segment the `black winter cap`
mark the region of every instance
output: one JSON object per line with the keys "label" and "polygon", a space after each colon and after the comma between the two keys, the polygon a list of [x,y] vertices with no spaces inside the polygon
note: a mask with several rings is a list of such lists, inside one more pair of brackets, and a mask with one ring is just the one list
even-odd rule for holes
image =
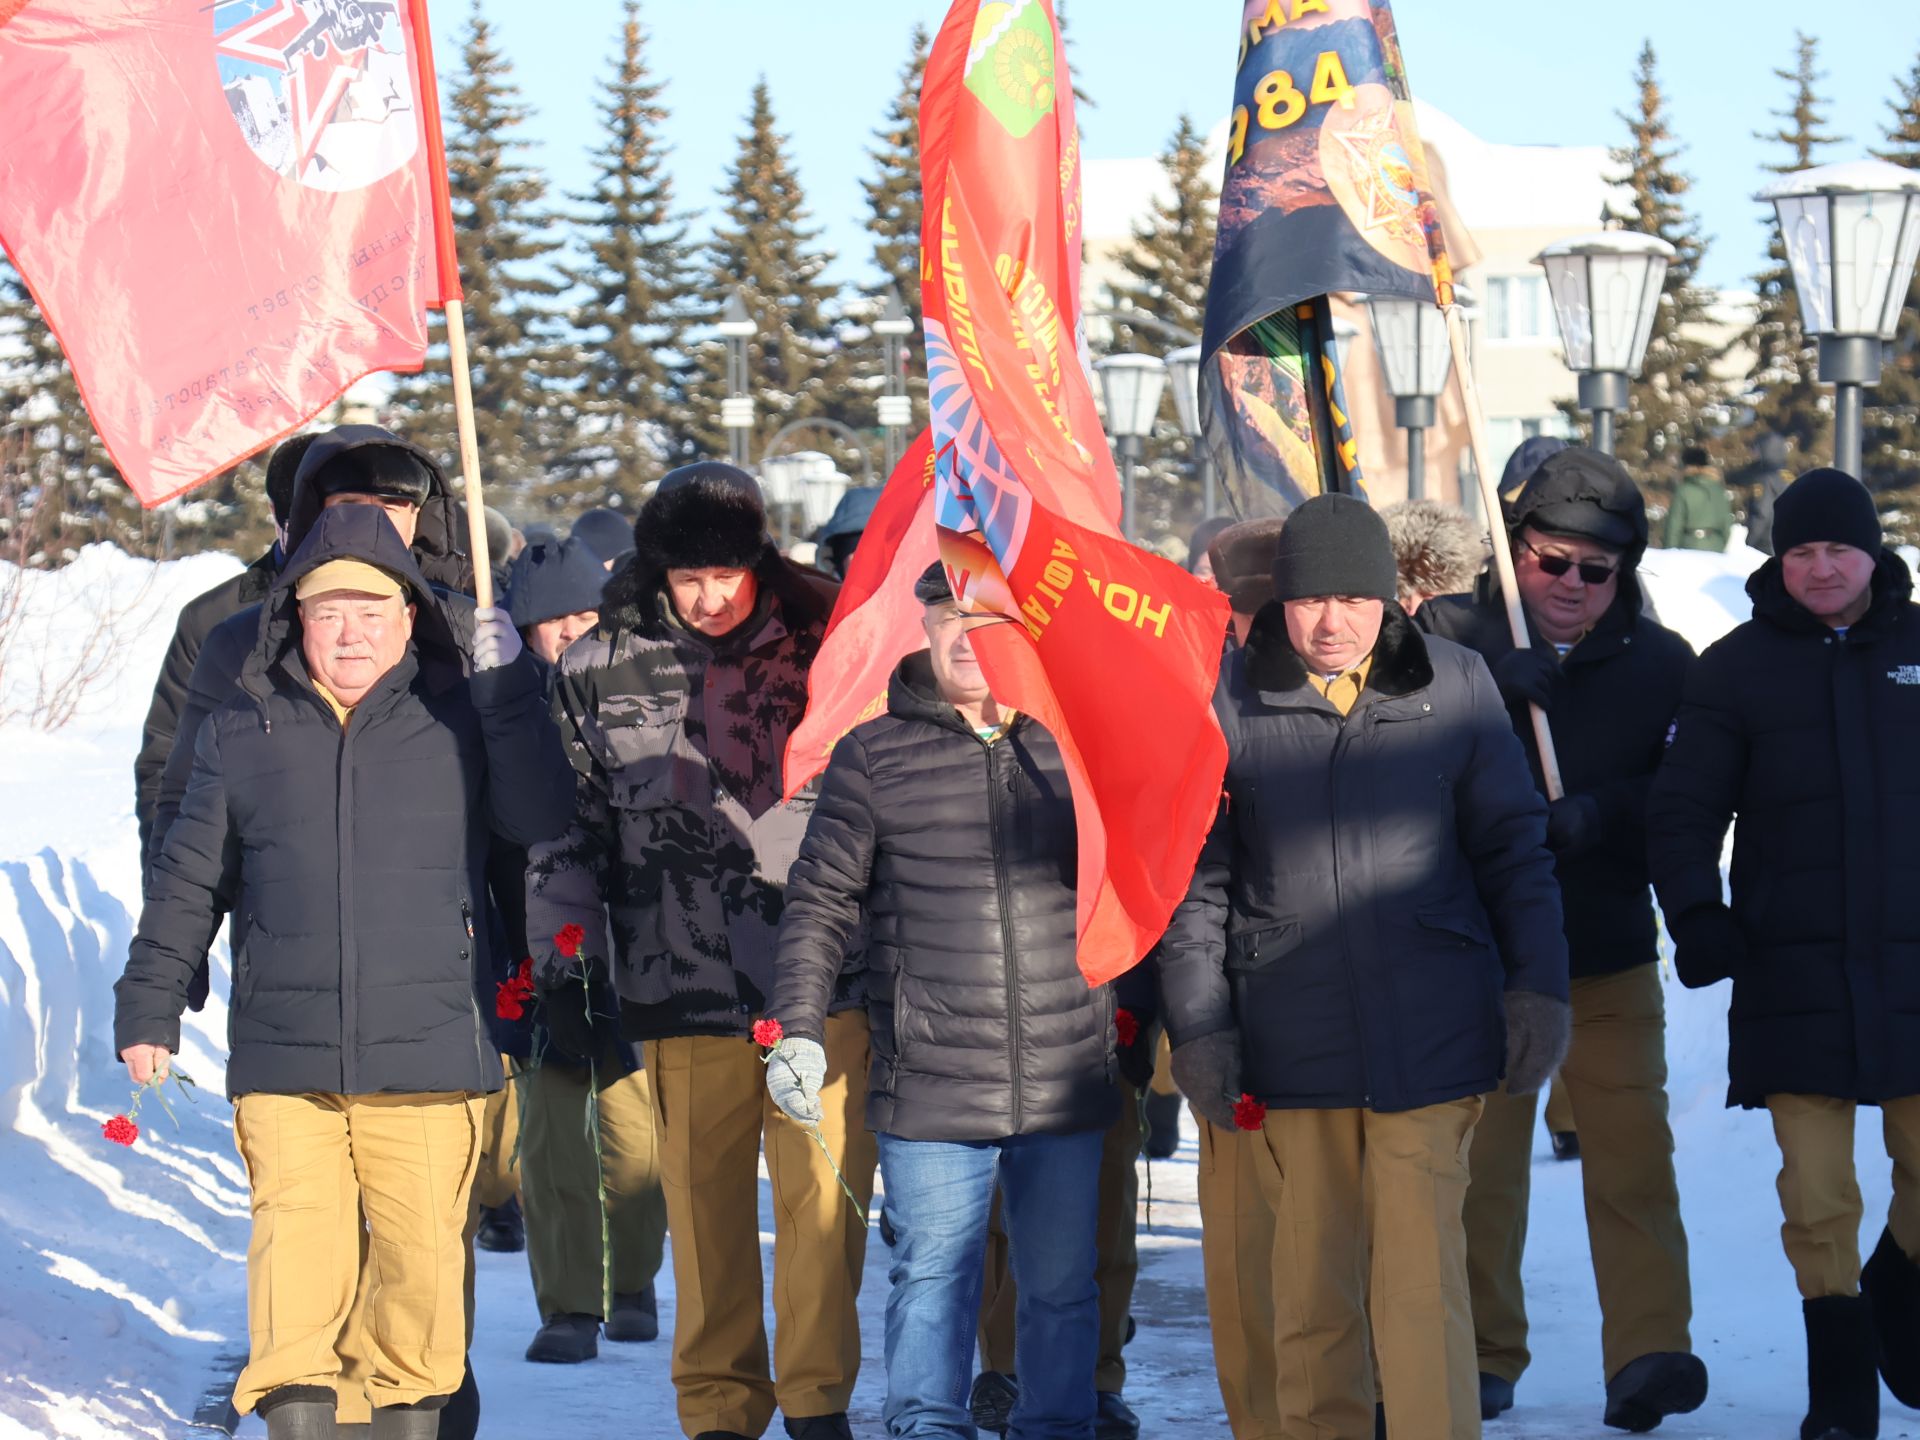
{"label": "black winter cap", "polygon": [[943,561],[936,559],[917,579],[914,586],[914,597],[926,607],[952,602],[955,598],[949,582]]}
{"label": "black winter cap", "polygon": [[1645,541],[1645,502],[1626,468],[1618,460],[1599,451],[1583,447],[1567,447],[1546,457],[1516,496],[1506,504],[1509,523],[1516,528],[1524,525],[1546,534],[1587,539],[1623,551]]}
{"label": "black winter cap", "polygon": [[1822,542],[1845,544],[1877,557],[1883,546],[1883,532],[1872,495],[1860,481],[1840,470],[1824,467],[1805,472],[1782,491],[1774,502],[1772,540],[1775,555],[1783,555],[1799,545]]}
{"label": "black winter cap", "polygon": [[570,531],[570,538],[580,540],[602,561],[620,560],[634,549],[632,522],[618,511],[605,507],[596,507],[585,512],[574,521]]}
{"label": "black winter cap", "polygon": [[1397,594],[1397,568],[1386,522],[1364,501],[1349,495],[1334,493],[1317,496],[1292,511],[1279,535],[1273,561],[1274,599],[1282,601],[1332,596],[1394,600]]}
{"label": "black winter cap", "polygon": [[719,568],[749,569],[761,560],[768,549],[765,509],[758,483],[747,472],[722,462],[702,461],[668,472],[640,511],[634,525],[634,538],[640,561],[650,570]]}
{"label": "black winter cap", "polygon": [[433,490],[433,474],[411,446],[397,440],[392,444],[366,443],[342,451],[316,468],[309,481],[322,498],[340,494],[363,494],[399,498],[421,507]]}
{"label": "black winter cap", "polygon": [[527,546],[513,563],[509,581],[507,607],[512,624],[521,629],[559,617],[598,609],[607,574],[603,560],[587,543],[575,536],[560,544],[539,544]]}

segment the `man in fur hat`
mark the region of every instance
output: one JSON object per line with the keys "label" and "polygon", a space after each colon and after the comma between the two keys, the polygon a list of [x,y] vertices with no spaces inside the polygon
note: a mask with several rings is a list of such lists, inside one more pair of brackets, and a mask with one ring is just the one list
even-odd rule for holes
{"label": "man in fur hat", "polygon": [[[812,791],[783,801],[783,752],[807,702],[807,676],[832,605],[832,586],[781,559],[771,543],[757,483],[731,465],[704,461],[667,474],[635,521],[636,554],[606,585],[597,624],[561,657],[554,708],[577,775],[575,813],[568,834],[529,852],[528,931],[547,1010],[584,1007],[599,975],[611,974],[624,1039],[643,1042],[655,1113],[677,1295],[673,1374],[684,1431],[698,1440],[761,1436],[778,1408],[797,1440],[851,1440],[846,1414],[860,1358],[857,1299],[867,1236],[813,1136],[781,1116],[768,1096],[752,1029],[772,993],[772,960],[788,875],[813,807]],[[869,1050],[860,971],[852,966],[837,981],[821,1037],[827,1061],[818,1131],[864,1206],[869,1197],[876,1150],[863,1121]],[[757,1172],[763,1141],[777,1219],[773,1305],[781,1318],[770,1377],[758,1240]]]}
{"label": "man in fur hat", "polygon": [[[1550,454],[1506,505],[1517,583],[1534,643],[1516,650],[1497,583],[1488,576],[1473,593],[1436,598],[1418,612],[1422,626],[1477,651],[1487,661],[1542,791],[1529,704],[1546,709],[1567,794],[1550,804],[1547,835],[1560,885],[1571,964],[1572,1040],[1561,1074],[1582,1146],[1586,1214],[1601,1311],[1606,1424],[1640,1432],[1703,1403],[1708,1385],[1705,1366],[1692,1352],[1688,1251],[1673,1166],[1666,1086],[1664,1006],[1646,852],[1646,800],[1693,656],[1686,642],[1645,613],[1637,572],[1650,535],[1641,492],[1618,460],[1575,446]],[[1466,1220],[1483,1417],[1491,1419],[1514,1404],[1514,1387],[1531,1359],[1522,1275],[1537,1097],[1503,1090],[1490,1095],[1472,1145]]]}

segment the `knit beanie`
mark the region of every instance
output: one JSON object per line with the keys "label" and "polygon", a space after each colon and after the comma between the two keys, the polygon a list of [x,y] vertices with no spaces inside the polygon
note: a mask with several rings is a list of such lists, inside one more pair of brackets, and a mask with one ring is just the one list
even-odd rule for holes
{"label": "knit beanie", "polygon": [[514,561],[509,577],[507,608],[512,624],[521,629],[563,616],[599,609],[607,574],[603,561],[587,543],[576,537],[563,542],[528,545]]}
{"label": "knit beanie", "polygon": [[1330,493],[1314,497],[1295,509],[1287,518],[1279,536],[1272,567],[1274,599],[1282,601],[1332,596],[1394,600],[1397,593],[1397,569],[1386,522],[1364,501],[1346,494]]}
{"label": "knit beanie", "polygon": [[1804,473],[1784,489],[1774,502],[1772,540],[1775,555],[1783,555],[1799,545],[1818,542],[1841,543],[1877,556],[1882,549],[1884,536],[1872,495],[1860,481],[1840,470],[1822,467]]}
{"label": "knit beanie", "polygon": [[582,541],[601,561],[615,561],[623,558],[634,549],[632,522],[620,512],[607,507],[596,507],[585,512],[574,521],[570,531],[570,538]]}

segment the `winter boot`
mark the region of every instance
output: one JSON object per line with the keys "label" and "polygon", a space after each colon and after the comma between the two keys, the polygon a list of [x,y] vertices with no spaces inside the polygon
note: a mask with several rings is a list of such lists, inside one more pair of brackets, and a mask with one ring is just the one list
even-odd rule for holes
{"label": "winter boot", "polygon": [[1870,1305],[1878,1341],[1880,1373],[1894,1397],[1905,1407],[1920,1409],[1920,1268],[1905,1254],[1889,1231],[1884,1231],[1874,1252],[1861,1274],[1861,1288]]}
{"label": "winter boot", "polygon": [[1708,1393],[1708,1376],[1704,1364],[1694,1355],[1678,1352],[1654,1352],[1629,1361],[1606,1385],[1605,1425],[1635,1433],[1653,1430],[1668,1415],[1690,1413],[1703,1403]]}
{"label": "winter boot", "polygon": [[481,1410],[480,1398],[469,1354],[460,1387],[447,1401],[439,1413],[438,1440],[477,1440]]}
{"label": "winter boot", "polygon": [[1481,1416],[1483,1420],[1492,1420],[1513,1407],[1515,1396],[1515,1383],[1485,1372],[1480,1372],[1478,1378]]}
{"label": "winter boot", "polygon": [[257,1408],[266,1423],[268,1440],[335,1440],[337,1433],[335,1418],[336,1394],[330,1386],[282,1386],[265,1396]]}
{"label": "winter boot", "polygon": [[378,1407],[373,1410],[372,1432],[373,1440],[436,1440],[441,1409],[447,1397],[438,1397],[434,1402]]}
{"label": "winter boot", "polygon": [[1150,1158],[1165,1159],[1174,1155],[1179,1145],[1182,1098],[1178,1093],[1163,1095],[1156,1092],[1148,1092],[1145,1108],[1149,1134],[1146,1141],[1146,1152]]}
{"label": "winter boot", "polygon": [[1553,1157],[1557,1161],[1578,1161],[1581,1156],[1580,1144],[1577,1132],[1551,1132],[1550,1137]]}
{"label": "winter boot", "polygon": [[1807,1338],[1809,1410],[1800,1427],[1801,1440],[1877,1440],[1879,1413],[1879,1382],[1871,1307],[1865,1296],[1835,1296],[1802,1301]]}
{"label": "winter boot", "polygon": [[1384,1402],[1378,1402],[1375,1407],[1374,1440],[1388,1440]]}
{"label": "winter boot", "polygon": [[969,1405],[973,1423],[978,1429],[1003,1436],[1009,1427],[1011,1414],[1018,1398],[1017,1378],[1013,1375],[984,1370],[977,1378],[972,1388]]}
{"label": "winter boot", "polygon": [[480,1221],[473,1242],[476,1247],[492,1252],[513,1253],[523,1251],[526,1244],[524,1220],[517,1197],[511,1197],[500,1207],[481,1207]]}
{"label": "winter boot", "polygon": [[655,1341],[658,1337],[659,1328],[654,1287],[650,1284],[640,1292],[616,1293],[613,1298],[612,1309],[604,1324],[605,1337],[610,1341],[626,1343]]}
{"label": "winter boot", "polygon": [[1099,1392],[1096,1397],[1095,1440],[1139,1440],[1141,1424],[1138,1416],[1118,1392]]}
{"label": "winter boot", "polygon": [[845,1411],[828,1415],[799,1418],[784,1417],[784,1426],[789,1440],[854,1440]]}
{"label": "winter boot", "polygon": [[578,1314],[560,1314],[549,1318],[536,1334],[525,1354],[526,1360],[538,1363],[576,1364],[598,1357],[597,1337],[600,1323],[598,1316]]}

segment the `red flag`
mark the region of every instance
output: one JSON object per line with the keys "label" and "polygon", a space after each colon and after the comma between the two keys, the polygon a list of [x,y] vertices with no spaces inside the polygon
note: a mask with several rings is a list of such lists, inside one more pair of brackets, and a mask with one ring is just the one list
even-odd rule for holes
{"label": "red flag", "polygon": [[783,773],[788,799],[824,769],[837,742],[855,726],[884,713],[890,676],[901,657],[925,645],[921,606],[912,595],[913,582],[937,556],[932,511],[933,457],[929,431],[915,439],[886,483],[853,556],[823,640],[809,672],[809,702],[805,717],[789,738]]}
{"label": "red flag", "polygon": [[975,630],[975,644],[997,699],[1034,716],[1056,737],[1066,761],[1077,808],[1080,966],[1093,984],[1129,969],[1158,939],[1182,894],[1216,809],[1226,750],[1210,705],[1229,611],[1224,596],[1117,535],[1118,485],[1079,348],[1080,174],[1070,75],[1050,0],[955,0],[931,53],[922,94],[924,304],[941,551],[962,602],[1017,622]]}
{"label": "red flag", "polygon": [[303,424],[366,373],[420,367],[428,345],[425,310],[459,294],[438,256],[445,206],[435,207],[438,128],[424,0],[359,0],[350,6],[306,0],[0,0],[0,239],[61,343],[105,447],[142,502],[151,506],[189,489]]}

